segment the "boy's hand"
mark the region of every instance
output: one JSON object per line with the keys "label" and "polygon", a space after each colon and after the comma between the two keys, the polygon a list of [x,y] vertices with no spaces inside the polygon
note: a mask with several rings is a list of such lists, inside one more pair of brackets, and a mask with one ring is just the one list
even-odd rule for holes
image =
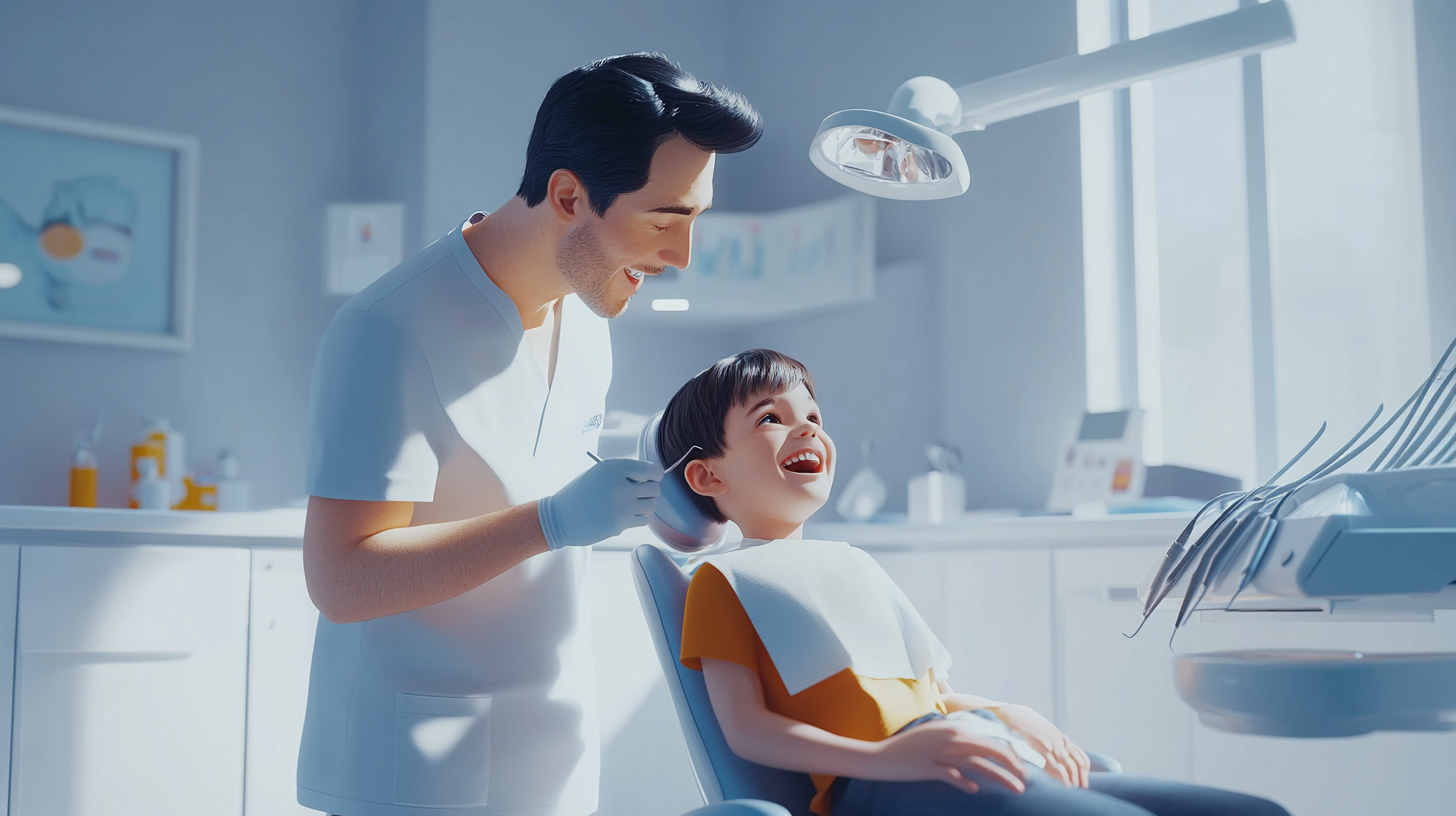
{"label": "boy's hand", "polygon": [[933,720],[881,741],[876,759],[874,779],[894,781],[941,780],[969,793],[976,793],[980,788],[971,773],[1002,785],[1018,794],[1024,792],[1027,772],[1024,764],[1005,741],[969,733],[954,721]]}
{"label": "boy's hand", "polygon": [[1010,728],[1023,736],[1029,745],[1047,760],[1045,771],[1053,777],[1072,787],[1087,787],[1089,781],[1090,761],[1085,752],[1050,722],[1031,708],[1019,705],[1000,705],[998,709],[999,718]]}

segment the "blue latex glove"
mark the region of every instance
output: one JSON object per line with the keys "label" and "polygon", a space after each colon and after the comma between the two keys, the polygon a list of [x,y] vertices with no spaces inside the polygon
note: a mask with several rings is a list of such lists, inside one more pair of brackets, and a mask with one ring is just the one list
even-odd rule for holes
{"label": "blue latex glove", "polygon": [[628,528],[644,524],[653,512],[659,495],[663,469],[658,464],[632,459],[607,459],[596,464],[553,495],[539,500],[538,511],[541,527],[552,551],[568,546],[588,546],[617,534]]}

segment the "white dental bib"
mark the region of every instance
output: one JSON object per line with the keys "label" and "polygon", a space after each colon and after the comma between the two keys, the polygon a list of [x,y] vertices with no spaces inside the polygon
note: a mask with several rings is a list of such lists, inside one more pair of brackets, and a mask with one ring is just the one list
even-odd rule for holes
{"label": "white dental bib", "polygon": [[[701,559],[719,570],[729,582],[792,696],[848,668],[863,678],[920,680],[933,668],[937,680],[948,680],[952,658],[901,590],[868,554],[843,542],[815,540],[775,540],[745,539],[741,549]],[[1024,739],[994,716],[982,716],[970,711],[958,711],[948,715],[974,734],[1006,740],[1022,759],[1042,769],[1046,762]]]}
{"label": "white dental bib", "polygon": [[736,593],[790,694],[796,694],[848,668],[863,678],[920,680],[933,668],[937,679],[947,680],[952,659],[900,589],[868,554],[843,542],[812,540],[782,540],[767,542],[746,538],[742,549],[702,559],[724,575]]}

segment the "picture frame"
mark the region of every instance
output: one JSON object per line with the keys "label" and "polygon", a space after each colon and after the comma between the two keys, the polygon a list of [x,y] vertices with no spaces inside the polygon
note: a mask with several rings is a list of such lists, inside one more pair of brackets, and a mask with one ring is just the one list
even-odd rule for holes
{"label": "picture frame", "polygon": [[183,353],[191,348],[199,149],[196,137],[0,106],[0,337],[116,346]]}

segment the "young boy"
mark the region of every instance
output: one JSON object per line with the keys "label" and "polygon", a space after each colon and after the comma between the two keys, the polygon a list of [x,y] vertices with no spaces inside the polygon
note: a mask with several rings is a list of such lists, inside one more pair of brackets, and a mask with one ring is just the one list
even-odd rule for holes
{"label": "young boy", "polygon": [[829,497],[836,461],[835,446],[824,429],[810,374],[802,363],[762,348],[723,359],[682,386],[664,412],[657,442],[663,461],[674,461],[699,445],[678,473],[705,514],[720,521],[733,520],[746,536],[744,549],[708,559],[695,573],[687,596],[681,660],[702,673],[724,736],[735,754],[756,763],[810,774],[817,790],[809,809],[823,816],[888,816],[986,814],[1025,816],[1288,816],[1281,807],[1256,797],[1145,777],[1090,772],[1087,755],[1051,723],[1029,708],[957,693],[947,684],[949,657],[898,590],[868,556],[841,543],[801,541],[803,524]]}

